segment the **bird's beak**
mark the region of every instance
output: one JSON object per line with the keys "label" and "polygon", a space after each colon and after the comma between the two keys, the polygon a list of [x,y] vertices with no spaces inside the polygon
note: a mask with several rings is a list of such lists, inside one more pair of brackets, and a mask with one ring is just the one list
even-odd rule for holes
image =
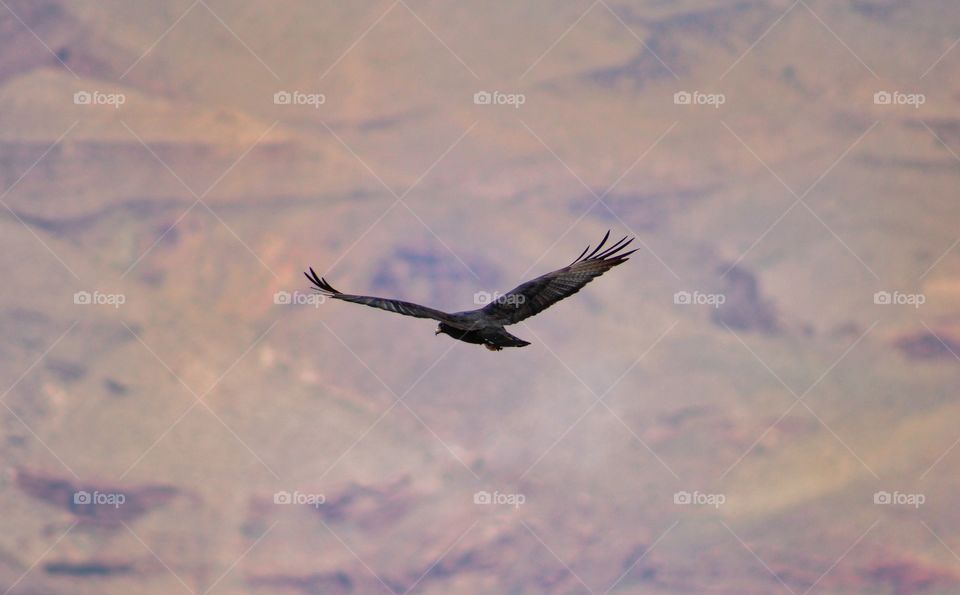
{"label": "bird's beak", "polygon": [[440,329],[436,329],[438,330],[435,330],[435,335],[437,335],[441,334],[442,331]]}

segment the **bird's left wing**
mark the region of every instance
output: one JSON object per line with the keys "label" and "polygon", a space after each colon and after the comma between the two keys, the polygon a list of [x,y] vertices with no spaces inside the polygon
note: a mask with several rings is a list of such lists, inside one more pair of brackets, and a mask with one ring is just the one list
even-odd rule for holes
{"label": "bird's left wing", "polygon": [[335,289],[324,279],[318,276],[311,267],[308,273],[304,273],[317,292],[326,297],[357,303],[412,317],[427,318],[449,323],[453,322],[447,313],[414,303],[398,300],[377,297],[345,294]]}
{"label": "bird's left wing", "polygon": [[609,230],[598,246],[588,255],[589,245],[574,262],[567,266],[522,284],[504,295],[499,296],[480,311],[505,325],[513,324],[525,319],[576,293],[588,283],[608,270],[626,261],[635,250],[622,252],[633,240],[625,237],[605,250],[601,251],[609,236]]}

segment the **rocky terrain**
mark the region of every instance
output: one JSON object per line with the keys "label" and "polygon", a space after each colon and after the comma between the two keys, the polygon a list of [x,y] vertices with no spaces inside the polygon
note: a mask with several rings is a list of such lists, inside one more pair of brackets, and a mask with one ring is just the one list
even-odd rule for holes
{"label": "rocky terrain", "polygon": [[[960,515],[954,507],[960,474],[960,205],[955,196],[960,174],[960,11],[949,1],[861,0],[497,3],[168,0],[151,2],[8,0],[0,3],[0,250],[8,279],[0,301],[0,506],[0,590],[18,594],[207,593],[956,593],[960,587]],[[573,298],[510,330],[533,345],[497,353],[434,336],[432,323],[310,297],[301,271],[311,265],[341,290],[396,297],[453,311],[474,308],[477,292],[498,292],[567,263],[608,229],[637,236],[640,252]]]}

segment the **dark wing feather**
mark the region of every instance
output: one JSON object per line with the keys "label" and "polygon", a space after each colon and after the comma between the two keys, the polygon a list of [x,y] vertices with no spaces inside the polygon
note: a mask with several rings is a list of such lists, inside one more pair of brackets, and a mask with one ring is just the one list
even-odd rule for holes
{"label": "dark wing feather", "polygon": [[609,230],[598,246],[588,255],[589,245],[574,262],[567,266],[522,284],[484,307],[481,312],[502,324],[507,325],[516,323],[540,312],[554,304],[576,293],[588,283],[608,270],[626,261],[635,250],[622,252],[633,240],[625,237],[608,248],[601,251],[609,236]]}
{"label": "dark wing feather", "polygon": [[326,297],[357,303],[412,317],[432,319],[445,322],[450,322],[450,317],[447,313],[414,303],[398,300],[367,296],[345,294],[335,289],[323,278],[319,277],[311,267],[308,273],[304,273],[317,292]]}

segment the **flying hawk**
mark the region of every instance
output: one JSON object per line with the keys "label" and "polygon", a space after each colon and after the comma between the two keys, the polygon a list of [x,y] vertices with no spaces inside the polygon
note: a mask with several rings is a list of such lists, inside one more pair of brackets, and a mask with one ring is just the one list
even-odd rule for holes
{"label": "flying hawk", "polygon": [[439,320],[435,335],[443,333],[461,341],[483,345],[491,351],[498,351],[505,347],[521,347],[531,344],[503,330],[505,326],[517,323],[576,293],[588,283],[608,270],[626,261],[635,250],[622,252],[634,239],[625,237],[601,252],[609,236],[609,230],[599,244],[589,255],[590,245],[569,265],[522,284],[504,295],[495,295],[486,306],[476,310],[448,313],[410,302],[376,297],[345,294],[335,289],[311,267],[305,275],[312,284],[315,291],[327,297],[361,304],[413,317]]}

